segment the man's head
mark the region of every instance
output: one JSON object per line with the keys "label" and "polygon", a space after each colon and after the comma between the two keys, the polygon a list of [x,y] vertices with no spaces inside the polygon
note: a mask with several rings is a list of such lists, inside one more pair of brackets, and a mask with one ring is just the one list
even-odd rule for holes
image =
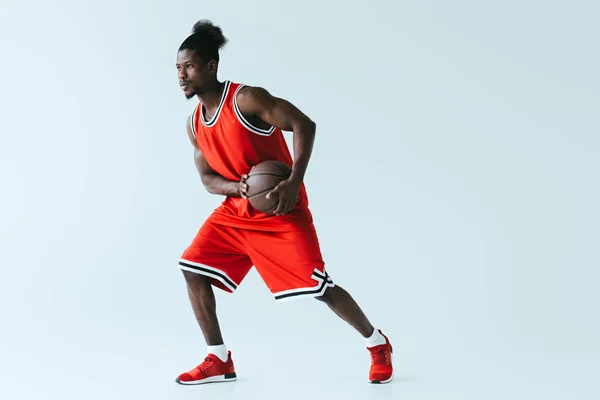
{"label": "man's head", "polygon": [[192,34],[186,38],[179,48],[177,55],[177,61],[176,65],[178,72],[178,78],[185,95],[188,99],[193,97],[197,94],[202,92],[207,83],[215,82],[217,73],[219,60],[219,51],[227,43],[227,39],[223,35],[221,28],[213,24],[207,20],[200,20],[194,25]]}

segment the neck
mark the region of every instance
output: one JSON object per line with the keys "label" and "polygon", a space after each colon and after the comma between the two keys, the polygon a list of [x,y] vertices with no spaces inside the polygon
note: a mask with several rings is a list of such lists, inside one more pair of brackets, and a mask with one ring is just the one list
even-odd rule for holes
{"label": "neck", "polygon": [[203,87],[201,91],[197,91],[197,96],[199,100],[204,106],[208,110],[212,110],[218,107],[220,103],[225,84],[216,80],[211,83]]}

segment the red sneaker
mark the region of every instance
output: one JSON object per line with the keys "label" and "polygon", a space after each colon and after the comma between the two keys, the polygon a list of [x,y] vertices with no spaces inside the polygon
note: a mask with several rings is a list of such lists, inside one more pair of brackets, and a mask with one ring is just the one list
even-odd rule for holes
{"label": "red sneaker", "polygon": [[202,363],[190,371],[182,374],[176,379],[176,382],[183,385],[191,385],[218,382],[236,381],[236,375],[230,351],[228,351],[228,359],[226,363],[213,354],[209,354]]}
{"label": "red sneaker", "polygon": [[388,338],[379,330],[386,340],[386,344],[384,344],[368,348],[371,354],[371,365],[369,375],[369,379],[370,383],[379,384],[388,383],[392,381],[393,377],[392,354],[393,350]]}

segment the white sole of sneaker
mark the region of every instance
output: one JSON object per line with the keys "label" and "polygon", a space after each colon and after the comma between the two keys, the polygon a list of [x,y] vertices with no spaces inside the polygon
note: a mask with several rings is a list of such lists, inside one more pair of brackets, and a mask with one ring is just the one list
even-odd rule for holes
{"label": "white sole of sneaker", "polygon": [[392,375],[388,380],[382,381],[369,381],[370,383],[375,384],[384,384],[389,383],[393,380],[394,376],[394,374],[392,371]]}
{"label": "white sole of sneaker", "polygon": [[176,383],[183,385],[195,385],[211,383],[226,382],[234,381],[238,378],[234,372],[233,374],[221,375],[214,376],[199,380],[193,381],[180,381],[177,377]]}

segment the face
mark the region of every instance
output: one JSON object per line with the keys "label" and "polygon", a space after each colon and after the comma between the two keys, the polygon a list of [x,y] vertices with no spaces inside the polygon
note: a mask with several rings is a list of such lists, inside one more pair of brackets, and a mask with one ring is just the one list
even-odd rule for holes
{"label": "face", "polygon": [[202,90],[208,82],[215,79],[216,67],[216,62],[213,60],[205,64],[202,59],[196,55],[195,51],[187,49],[178,52],[176,66],[178,73],[178,79],[185,96],[189,99],[202,92]]}

